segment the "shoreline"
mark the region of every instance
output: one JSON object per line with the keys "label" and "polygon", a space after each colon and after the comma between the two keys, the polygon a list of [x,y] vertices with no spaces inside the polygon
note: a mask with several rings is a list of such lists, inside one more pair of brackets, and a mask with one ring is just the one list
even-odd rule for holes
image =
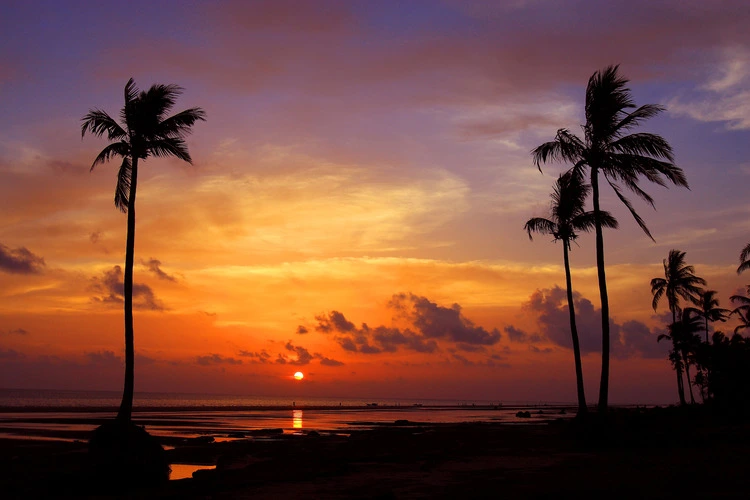
{"label": "shoreline", "polygon": [[[168,413],[175,412],[231,412],[254,411],[290,411],[297,410],[320,411],[351,410],[376,411],[380,410],[397,411],[442,410],[447,411],[454,410],[471,411],[543,409],[556,410],[577,408],[575,404],[499,405],[431,405],[423,404],[401,405],[370,404],[356,405],[299,405],[216,405],[194,406],[190,405],[168,406],[134,406],[133,413],[156,412]],[[118,406],[61,406],[39,405],[11,406],[0,406],[0,414],[7,413],[90,413],[117,412]],[[634,407],[639,405],[623,405],[621,408]]]}
{"label": "shoreline", "polygon": [[[489,422],[399,425],[394,422],[371,429],[353,429],[348,435],[320,433],[313,431],[212,443],[196,440],[175,443],[166,452],[170,463],[215,466],[213,470],[196,471],[191,478],[175,480],[158,487],[129,491],[129,495],[141,498],[446,498],[521,495],[525,498],[575,497],[580,498],[632,498],[701,497],[746,498],[748,489],[750,425],[711,417],[703,413],[675,409],[645,413],[615,412],[607,426],[585,426],[573,421],[520,426]],[[110,498],[81,479],[87,468],[87,443],[32,442],[0,439],[0,469],[3,473],[1,488],[12,498],[42,497],[47,495]],[[700,474],[692,474],[699,463]]]}

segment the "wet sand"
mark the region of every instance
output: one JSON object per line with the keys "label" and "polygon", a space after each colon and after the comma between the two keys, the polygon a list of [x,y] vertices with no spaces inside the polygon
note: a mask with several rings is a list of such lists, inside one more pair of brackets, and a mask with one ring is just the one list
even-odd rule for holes
{"label": "wet sand", "polygon": [[[193,478],[174,481],[157,488],[132,491],[125,497],[140,498],[448,498],[487,497],[553,498],[662,498],[682,496],[689,498],[747,498],[750,487],[747,471],[750,464],[750,425],[671,410],[661,410],[644,414],[616,412],[605,425],[598,421],[584,426],[571,421],[531,425],[512,425],[499,423],[423,424],[408,422],[375,425],[369,430],[353,430],[346,435],[309,432],[298,435],[274,431],[228,442],[208,443],[196,439],[172,438],[167,453],[172,463],[216,465],[216,469],[196,472]],[[85,442],[0,440],[0,485],[4,498],[83,497],[96,494],[83,479],[87,457]]]}

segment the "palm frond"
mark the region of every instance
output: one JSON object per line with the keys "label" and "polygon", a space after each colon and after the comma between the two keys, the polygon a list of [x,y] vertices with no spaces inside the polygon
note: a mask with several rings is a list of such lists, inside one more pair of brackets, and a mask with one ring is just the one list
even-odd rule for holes
{"label": "palm frond", "polygon": [[[589,232],[594,229],[596,223],[594,211],[588,211],[576,216],[574,220],[571,222],[573,227],[578,231]],[[601,226],[606,228],[617,229],[619,224],[615,217],[611,215],[608,211],[599,211]]]}
{"label": "palm frond", "polygon": [[611,164],[604,167],[612,177],[615,170],[619,170],[619,175],[627,175],[635,177],[640,175],[645,176],[652,182],[658,183],[659,185],[666,186],[665,178],[677,186],[689,188],[687,180],[682,169],[669,162],[656,159],[645,156],[622,153],[617,153],[608,155],[608,160]]}
{"label": "palm frond", "polygon": [[152,117],[158,123],[162,122],[165,118],[166,114],[175,104],[177,99],[183,90],[180,86],[172,84],[156,84],[151,86],[148,90],[140,93],[138,97],[139,102],[139,106],[144,117]]}
{"label": "palm frond", "polygon": [[586,136],[589,144],[607,144],[616,136],[618,131],[617,126],[624,117],[625,110],[636,107],[629,90],[627,86],[628,80],[618,73],[619,65],[614,65],[594,73],[589,80],[587,87],[584,111],[586,120]]}
{"label": "palm frond", "polygon": [[639,108],[628,114],[617,124],[616,128],[620,131],[625,131],[635,127],[641,124],[641,122],[654,117],[667,109],[663,106],[654,104],[647,104],[639,107]]}
{"label": "palm frond", "polygon": [[192,160],[184,140],[180,138],[171,137],[169,138],[157,139],[149,141],[147,145],[148,154],[158,157],[164,157],[173,156],[192,164]]}
{"label": "palm frond", "polygon": [[87,130],[93,135],[100,137],[106,132],[109,140],[121,140],[127,136],[126,131],[112,118],[105,112],[105,111],[94,108],[89,111],[82,119],[82,123],[81,136],[84,137]]}
{"label": "palm frond", "polygon": [[675,162],[671,145],[662,137],[656,134],[648,133],[633,133],[619,138],[610,144],[610,150],[632,155],[645,156],[666,160],[671,163]]}
{"label": "palm frond", "polygon": [[130,154],[130,145],[124,141],[119,141],[108,145],[97,155],[90,168],[92,172],[96,165],[109,161],[113,156],[126,157]]}
{"label": "palm frond", "polygon": [[120,112],[121,121],[127,125],[128,129],[131,133],[134,129],[135,122],[134,117],[136,100],[140,91],[136,85],[134,79],[131,77],[126,84],[124,88],[124,105]]}
{"label": "palm frond", "polygon": [[741,252],[739,259],[741,263],[737,269],[737,274],[740,274],[746,270],[750,268],[750,260],[747,259],[750,257],[750,243],[745,246]]}
{"label": "palm frond", "polygon": [[645,222],[635,210],[632,205],[630,201],[622,194],[619,188],[615,183],[609,182],[610,186],[611,185],[620,201],[627,207],[634,219],[647,236],[653,241],[655,241],[649,230],[645,224]]}
{"label": "palm frond", "polygon": [[541,164],[554,161],[562,161],[570,163],[575,163],[580,161],[584,148],[584,144],[578,137],[571,133],[566,129],[558,129],[555,140],[540,145],[531,152],[534,164],[541,172]]}
{"label": "palm frond", "polygon": [[[629,190],[634,193],[653,208],[655,209],[655,204],[653,198],[640,187],[637,177],[625,176],[621,176],[620,180],[625,186]],[[605,177],[610,185],[615,191],[619,190],[619,186],[615,185],[613,181],[609,176],[605,174]]]}
{"label": "palm frond", "polygon": [[528,234],[530,240],[533,240],[532,233],[534,232],[542,234],[554,234],[557,230],[557,225],[552,221],[541,217],[537,217],[528,220],[524,226],[524,230],[526,230]]}
{"label": "palm frond", "polygon": [[654,311],[656,311],[658,304],[666,289],[667,284],[665,278],[655,278],[651,280],[651,291],[653,295],[652,304]]}
{"label": "palm frond", "polygon": [[162,137],[183,137],[189,133],[191,128],[197,120],[206,121],[206,112],[198,107],[185,110],[166,119],[159,123],[158,130],[158,135]]}
{"label": "palm frond", "polygon": [[115,205],[121,212],[125,213],[128,211],[132,172],[132,165],[129,156],[125,156],[118,172],[117,180],[117,184],[115,192],[114,201]]}

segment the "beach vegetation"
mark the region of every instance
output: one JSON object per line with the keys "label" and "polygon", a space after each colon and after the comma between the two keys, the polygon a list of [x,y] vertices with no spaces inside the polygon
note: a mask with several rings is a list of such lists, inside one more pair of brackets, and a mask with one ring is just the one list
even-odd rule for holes
{"label": "beach vegetation", "polygon": [[174,157],[189,163],[193,163],[185,139],[197,120],[205,120],[205,112],[200,108],[191,108],[168,116],[182,90],[179,86],[155,84],[146,91],[140,91],[132,78],[126,84],[124,90],[124,105],[120,112],[120,123],[104,111],[93,107],[82,119],[82,138],[88,132],[97,137],[106,136],[110,142],[94,159],[91,169],[114,158],[121,158],[114,198],[115,207],[127,214],[127,229],[124,277],[125,363],[125,377],[122,401],[116,419],[130,423],[133,403],[134,379],[133,285],[133,273],[136,223],[135,213],[139,162],[151,157]]}
{"label": "beach vegetation", "polygon": [[[566,280],[566,288],[570,322],[571,335],[575,364],[578,406],[579,415],[587,412],[579,339],[576,324],[569,256],[571,245],[577,238],[579,231],[588,232],[594,228],[594,216],[593,212],[585,210],[585,202],[591,188],[584,180],[580,171],[570,170],[558,177],[550,196],[551,200],[548,218],[542,217],[535,217],[528,220],[524,227],[532,240],[532,233],[536,233],[552,235],[555,242],[562,241],[563,258]],[[606,211],[601,214],[601,223],[606,227],[617,228],[617,220]]]}
{"label": "beach vegetation", "polygon": [[684,366],[687,377],[691,403],[695,403],[690,378],[690,363],[687,349],[684,344],[689,341],[699,323],[698,318],[689,314],[683,314],[680,305],[680,298],[694,304],[699,304],[704,290],[700,287],[706,285],[706,281],[702,278],[695,275],[695,270],[693,266],[686,264],[685,259],[686,252],[674,249],[668,253],[668,258],[663,260],[664,276],[651,279],[652,306],[655,312],[662,297],[666,297],[672,317],[669,337],[673,344],[673,356],[682,356],[682,363],[672,361],[678,377],[678,394],[682,405],[686,404],[682,378],[682,370]]}
{"label": "beach vegetation", "polygon": [[603,220],[600,204],[600,174],[619,199],[628,209],[641,229],[653,239],[644,221],[624,194],[625,190],[630,191],[653,207],[655,201],[639,184],[642,178],[665,187],[668,181],[678,186],[689,187],[682,169],[675,165],[672,148],[664,138],[656,134],[640,132],[631,132],[645,121],[660,114],[666,108],[656,104],[648,104],[637,107],[628,88],[628,80],[620,74],[618,64],[593,73],[586,87],[584,111],[586,121],[582,126],[584,134],[582,139],[565,128],[558,130],[554,139],[539,146],[532,151],[534,164],[541,170],[542,163],[558,161],[570,164],[577,170],[587,170],[592,190],[598,283],[600,292],[602,336],[602,362],[598,409],[604,413],[608,408],[609,388],[610,334],[610,317],[604,257]]}

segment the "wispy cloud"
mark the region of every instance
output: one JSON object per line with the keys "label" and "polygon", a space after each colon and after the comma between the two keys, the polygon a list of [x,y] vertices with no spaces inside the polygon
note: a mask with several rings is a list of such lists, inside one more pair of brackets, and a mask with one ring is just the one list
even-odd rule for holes
{"label": "wispy cloud", "polygon": [[157,277],[162,280],[173,282],[177,282],[175,276],[167,274],[161,267],[161,261],[150,257],[149,261],[141,260],[141,263],[148,268],[148,270],[152,273]]}
{"label": "wispy cloud", "polygon": [[241,359],[234,358],[212,353],[207,355],[197,356],[196,361],[197,364],[203,366],[226,365],[239,365],[243,363]]}
{"label": "wispy cloud", "polygon": [[715,75],[694,91],[693,95],[686,97],[674,97],[668,104],[669,112],[679,116],[687,116],[696,120],[706,122],[724,122],[729,130],[745,130],[750,129],[750,50],[743,47],[734,47],[725,50],[721,61],[716,68]]}

